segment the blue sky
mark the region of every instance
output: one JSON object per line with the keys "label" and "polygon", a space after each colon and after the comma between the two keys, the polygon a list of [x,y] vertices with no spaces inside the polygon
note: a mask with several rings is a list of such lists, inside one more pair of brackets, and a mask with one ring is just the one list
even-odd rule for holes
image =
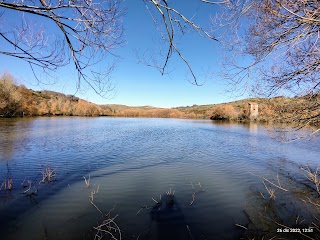
{"label": "blue sky", "polygon": [[[76,95],[92,102],[100,104],[123,104],[133,106],[149,105],[159,107],[171,107],[218,103],[232,101],[236,99],[232,94],[226,92],[229,88],[228,83],[219,77],[218,73],[220,69],[221,60],[223,57],[220,44],[201,37],[196,33],[190,33],[178,40],[178,47],[190,63],[197,76],[200,83],[204,82],[204,76],[209,76],[203,86],[193,86],[186,78],[187,69],[179,57],[173,55],[168,69],[169,73],[162,76],[158,70],[139,63],[134,51],[157,51],[161,46],[159,42],[159,36],[149,14],[142,1],[125,0],[126,12],[124,18],[125,34],[124,39],[127,43],[122,47],[113,52],[121,57],[117,59],[117,67],[112,74],[112,79],[116,86],[116,90],[113,97],[106,99],[99,96],[88,88]],[[19,82],[23,83],[26,87],[38,90],[45,89],[62,92],[66,94],[72,94],[76,92],[76,79],[75,71],[72,66],[68,66],[61,69],[56,73],[58,80],[57,84],[41,85],[37,84],[28,65],[21,61],[10,57],[0,56],[0,72],[7,70],[17,78]],[[195,1],[188,0],[176,5],[187,16],[194,16],[194,20],[205,27],[210,28],[210,15],[214,16],[215,12],[215,7]],[[12,15],[4,20],[11,21],[16,18]],[[104,64],[108,64],[108,60],[104,61],[98,67],[103,68]],[[246,95],[237,98],[237,99],[247,97]],[[164,62],[164,58],[158,58]]]}

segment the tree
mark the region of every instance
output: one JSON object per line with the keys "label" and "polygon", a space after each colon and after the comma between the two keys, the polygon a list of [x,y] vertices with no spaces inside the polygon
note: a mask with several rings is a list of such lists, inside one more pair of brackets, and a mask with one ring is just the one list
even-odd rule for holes
{"label": "tree", "polygon": [[285,104],[276,110],[290,121],[296,123],[296,128],[312,125],[319,126],[320,120],[320,44],[319,40],[320,32],[320,2],[316,0],[303,0],[299,1],[285,0],[267,0],[263,1],[243,0],[239,9],[233,7],[225,8],[225,12],[215,19],[215,24],[226,27],[225,35],[220,36],[219,40],[225,44],[232,54],[228,55],[223,74],[235,86],[251,86],[256,94],[268,97],[283,95],[300,97],[294,106],[289,107]]}
{"label": "tree", "polygon": [[[93,65],[109,56],[111,50],[121,45],[123,41],[122,38],[123,28],[121,22],[121,18],[123,11],[121,4],[122,0],[38,0],[0,0],[0,8],[5,11],[1,12],[0,18],[8,14],[15,14],[16,17],[20,12],[21,26],[6,22],[0,30],[0,37],[3,41],[0,50],[0,54],[7,55],[27,62],[30,66],[36,78],[38,78],[37,70],[42,70],[47,73],[53,72],[66,65],[71,61],[75,67],[78,77],[77,87],[80,87],[83,81],[85,82],[100,95],[105,95],[112,89],[112,85],[110,81],[110,74],[114,67],[114,63],[102,70],[91,70]],[[43,23],[45,27],[41,26],[39,22]]]}
{"label": "tree", "polygon": [[[270,97],[284,94],[301,97],[300,102],[289,108],[286,103],[276,109],[276,113],[285,116],[287,121],[295,122],[298,129],[305,126],[320,126],[320,45],[319,41],[320,35],[320,2],[316,0],[303,0],[299,1],[285,0],[272,0],[258,1],[250,0],[214,1],[198,0],[199,2],[216,7],[220,6],[217,16],[212,18],[213,31],[206,30],[193,21],[192,17],[187,17],[173,2],[165,1],[145,0],[146,7],[152,6],[156,11],[150,12],[153,20],[160,30],[161,35],[167,45],[167,54],[162,65],[155,65],[163,73],[172,54],[176,53],[186,64],[193,78],[195,84],[198,84],[197,79],[188,61],[184,58],[175,41],[177,36],[185,34],[193,30],[212,40],[217,41],[226,47],[227,51],[225,60],[222,64],[224,68],[221,74],[224,78],[231,81],[231,91],[246,91],[250,85],[256,95]],[[318,128],[315,132],[320,131]]]}
{"label": "tree", "polygon": [[226,104],[222,105],[219,105],[214,107],[212,111],[211,118],[213,120],[236,120],[239,116],[240,115],[235,109],[232,105]]}
{"label": "tree", "polygon": [[15,85],[15,81],[13,77],[5,72],[0,78],[0,115],[7,117],[9,117],[13,116],[18,112],[21,105],[21,96],[17,86]]}
{"label": "tree", "polygon": [[320,2],[316,0],[304,0],[300,1],[282,0],[268,0],[264,1],[254,1],[247,15],[248,28],[243,42],[244,50],[243,54],[248,54],[254,57],[254,63],[257,64],[267,60],[272,62],[264,62],[264,66],[259,69],[260,77],[263,82],[263,86],[268,88],[266,94],[270,96],[278,94],[279,90],[284,89],[298,95],[315,94],[319,94],[320,79],[319,81],[320,51],[319,35],[320,33]]}

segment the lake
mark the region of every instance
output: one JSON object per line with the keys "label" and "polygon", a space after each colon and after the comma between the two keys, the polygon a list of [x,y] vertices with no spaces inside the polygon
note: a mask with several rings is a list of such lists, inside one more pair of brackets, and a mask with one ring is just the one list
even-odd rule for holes
{"label": "lake", "polygon": [[[121,118],[43,117],[39,118],[0,119],[0,183],[12,177],[12,191],[5,191],[3,184],[0,193],[0,239],[94,239],[97,232],[96,228],[106,219],[113,219],[108,229],[112,233],[118,225],[122,239],[238,239],[244,234],[244,229],[236,225],[247,226],[260,207],[260,202],[270,201],[260,175],[274,182],[278,173],[281,184],[296,187],[298,182],[307,183],[304,172],[300,168],[308,165],[315,167],[319,162],[320,151],[318,138],[287,143],[280,142],[272,138],[273,127],[267,125],[227,123],[218,123],[208,120]],[[47,178],[42,181],[46,169],[54,175],[49,182]],[[276,203],[283,193],[276,188]],[[289,206],[286,214],[296,213]],[[100,230],[100,234],[111,235]],[[118,239],[119,232],[113,235]],[[104,216],[111,210],[110,215]]]}

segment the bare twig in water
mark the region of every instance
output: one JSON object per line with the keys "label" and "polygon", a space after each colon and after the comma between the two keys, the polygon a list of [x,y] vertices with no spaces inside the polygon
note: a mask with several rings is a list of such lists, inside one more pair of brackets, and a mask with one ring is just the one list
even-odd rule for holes
{"label": "bare twig in water", "polygon": [[106,214],[103,213],[93,201],[94,200],[93,196],[97,193],[99,192],[99,188],[100,184],[99,183],[96,190],[91,191],[91,195],[89,197],[89,202],[95,207],[98,212],[102,214],[103,219],[102,223],[97,226],[93,228],[97,231],[95,235],[95,240],[100,240],[104,238],[105,236],[109,236],[109,239],[120,240],[122,239],[121,232],[121,231],[119,227],[114,220],[118,215],[114,216],[116,217],[111,218],[111,213],[114,209],[116,205],[114,205],[112,209]]}
{"label": "bare twig in water", "polygon": [[142,233],[139,233],[139,234],[136,238],[135,235],[133,235],[131,236],[137,239],[135,240],[139,240],[139,239]]}
{"label": "bare twig in water", "polygon": [[114,220],[115,220],[118,215],[116,215],[116,216],[112,218],[108,218],[104,220],[103,221],[101,224],[94,228],[97,232],[94,239],[97,240],[103,239],[107,235],[111,238],[109,239],[120,240],[122,239],[121,231],[119,227]]}
{"label": "bare twig in water", "polygon": [[308,196],[307,198],[308,200],[310,204],[311,204],[317,207],[320,207],[320,204],[313,202],[311,200]]}
{"label": "bare twig in water", "polygon": [[136,214],[137,215],[144,209],[149,209],[151,208],[146,205],[145,205],[141,207]]}
{"label": "bare twig in water", "polygon": [[24,194],[25,194],[31,189],[32,185],[32,181],[31,180],[27,180],[29,186],[28,187],[23,193]]}
{"label": "bare twig in water", "polygon": [[106,217],[110,217],[111,216],[111,212],[114,211],[114,210],[116,206],[116,204],[115,203],[113,207],[112,208],[112,210],[111,208],[107,214],[105,214]]}
{"label": "bare twig in water", "polygon": [[88,188],[90,185],[90,173],[87,180],[85,176],[83,176],[85,183],[86,187]]}
{"label": "bare twig in water", "polygon": [[93,189],[90,194],[89,197],[89,201],[90,199],[93,203],[94,197],[94,195],[98,193],[99,191],[100,184],[98,184],[97,189]]}
{"label": "bare twig in water", "polygon": [[272,182],[266,178],[260,175],[255,174],[251,172],[250,172],[251,174],[260,178],[265,181],[281,190],[288,192],[288,190],[281,186],[278,175],[277,174],[277,178],[278,184],[276,184]]}
{"label": "bare twig in water", "polygon": [[93,201],[92,202],[90,198],[89,201],[103,216],[103,212],[95,205]]}
{"label": "bare twig in water", "polygon": [[276,197],[275,194],[275,190],[267,187],[267,186],[264,181],[263,179],[262,181],[265,187],[269,194],[269,198],[272,199],[272,197],[275,201]]}
{"label": "bare twig in water", "polygon": [[191,233],[191,231],[188,225],[186,225],[187,229],[189,233],[190,238],[193,240],[194,239]]}
{"label": "bare twig in water", "polygon": [[13,186],[13,182],[12,178],[10,178],[6,179],[8,178],[4,179],[4,180],[0,188],[0,190],[4,189],[5,191],[7,190],[11,191]]}
{"label": "bare twig in water", "polygon": [[159,200],[160,201],[158,201],[153,198],[151,198],[155,203],[159,204],[159,202],[160,202],[162,197],[160,193]]}
{"label": "bare twig in water", "polygon": [[156,201],[153,197],[152,199],[153,201],[158,204],[160,202]]}
{"label": "bare twig in water", "polygon": [[239,224],[236,224],[234,225],[242,228],[246,230],[248,230],[248,228],[244,226]]}
{"label": "bare twig in water", "polygon": [[302,168],[301,169],[305,171],[307,174],[307,178],[315,185],[317,193],[318,193],[319,196],[320,194],[320,187],[319,172],[318,173],[319,168],[318,166],[314,172],[312,172],[312,171],[308,165],[307,164],[306,169]]}
{"label": "bare twig in water", "polygon": [[[192,194],[192,200],[191,201],[190,206],[194,203],[196,194],[202,192],[206,192],[206,189],[203,189],[200,182],[195,185],[198,185],[200,188],[200,190],[196,191],[195,190]],[[191,181],[191,185],[194,190],[194,186],[192,182]]]}
{"label": "bare twig in water", "polygon": [[[34,187],[32,181],[30,180],[26,180],[26,177],[23,182],[21,184],[23,188],[28,188],[21,193],[28,195],[26,196],[30,196],[37,195],[38,189]],[[26,181],[27,183],[27,184],[25,183]],[[33,191],[30,190],[33,189]]]}
{"label": "bare twig in water", "polygon": [[12,190],[13,185],[13,181],[12,178],[9,178],[7,183],[8,189],[8,190]]}
{"label": "bare twig in water", "polygon": [[192,195],[192,202],[191,200],[190,206],[194,203],[195,197],[195,193],[196,195],[195,191]]}
{"label": "bare twig in water", "polygon": [[[165,193],[168,195],[172,195],[173,196],[175,192],[175,190],[172,191],[170,187],[170,190]],[[161,199],[161,194],[160,196],[160,201]]]}
{"label": "bare twig in water", "polygon": [[262,192],[259,191],[259,192],[263,199],[265,199],[265,198]]}
{"label": "bare twig in water", "polygon": [[44,166],[42,172],[41,170],[42,177],[42,181],[41,179],[40,183],[48,182],[52,182],[54,179],[56,175],[56,171],[51,167],[49,165],[45,165],[47,166]]}

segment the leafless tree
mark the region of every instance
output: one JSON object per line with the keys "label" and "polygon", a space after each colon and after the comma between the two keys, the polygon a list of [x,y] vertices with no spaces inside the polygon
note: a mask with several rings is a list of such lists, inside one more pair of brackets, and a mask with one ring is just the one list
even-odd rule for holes
{"label": "leafless tree", "polygon": [[[319,126],[320,112],[320,97],[319,93],[320,87],[319,75],[320,65],[320,46],[319,42],[320,34],[320,2],[316,0],[303,0],[299,1],[287,0],[267,0],[263,1],[245,0],[211,1],[197,0],[201,3],[209,5],[219,9],[217,15],[212,16],[212,29],[206,30],[194,21],[192,16],[183,13],[174,2],[163,0],[144,0],[145,4],[167,47],[166,55],[162,64],[154,59],[153,64],[163,74],[172,55],[176,54],[183,60],[192,76],[194,83],[198,85],[197,77],[194,73],[191,65],[179,49],[176,40],[180,36],[194,31],[207,38],[219,42],[225,46],[228,51],[224,63],[224,69],[222,74],[226,79],[231,80],[231,91],[245,90],[252,86],[256,92],[263,96],[270,97],[282,94],[299,97],[296,104],[284,104],[276,106],[275,111],[287,119],[279,119],[296,123],[295,129],[312,125]],[[314,133],[320,132],[317,128]]]}
{"label": "leafless tree", "polygon": [[40,69],[47,73],[55,71],[71,62],[74,66],[78,76],[77,86],[80,87],[83,82],[87,84],[99,94],[103,95],[107,93],[111,90],[112,86],[109,79],[110,73],[114,69],[114,64],[107,66],[102,70],[93,70],[93,65],[103,60],[112,53],[110,51],[123,43],[122,37],[123,31],[121,18],[123,13],[122,0],[38,0],[0,0],[0,24],[1,22],[0,35],[1,43],[0,54],[7,55],[27,62],[37,78],[36,72]]}
{"label": "leafless tree", "polygon": [[297,128],[308,125],[319,125],[320,115],[320,82],[319,78],[320,72],[320,2],[316,0],[303,0],[299,1],[287,0],[267,0],[263,1],[243,0],[238,2],[238,8],[233,5],[226,6],[223,13],[213,19],[215,26],[224,27],[225,31],[218,39],[225,44],[230,51],[225,64],[223,75],[232,82],[233,86],[245,85],[254,87],[255,92],[268,97],[279,95],[297,96],[297,103],[293,106],[289,106],[285,103],[276,110],[290,121],[297,123]]}

